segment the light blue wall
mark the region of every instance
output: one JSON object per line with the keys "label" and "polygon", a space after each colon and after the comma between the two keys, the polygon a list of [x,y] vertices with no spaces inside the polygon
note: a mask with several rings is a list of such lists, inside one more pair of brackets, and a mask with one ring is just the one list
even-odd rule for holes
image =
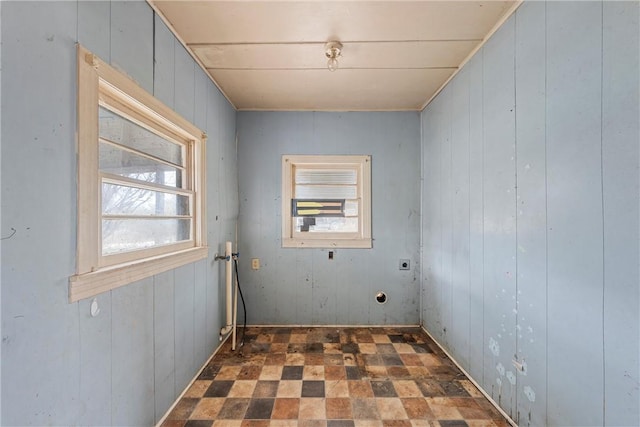
{"label": "light blue wall", "polygon": [[[228,239],[233,240],[238,210],[234,110],[144,1],[62,2],[2,2],[2,177],[2,237],[15,228],[15,236],[2,242],[2,425],[150,425],[160,418],[218,344],[217,336],[224,312],[221,294],[223,272],[212,259]],[[67,279],[75,272],[76,184],[75,132],[76,126],[76,62],[75,45],[77,41],[125,73],[207,133],[207,187],[209,258],[97,296],[101,311],[98,317],[89,316],[89,301],[68,304]]]}
{"label": "light blue wall", "polygon": [[[240,199],[239,235],[240,277],[246,299],[249,324],[419,324],[419,264],[420,157],[419,114],[414,112],[385,113],[241,112],[238,116],[238,156],[241,172],[239,177]],[[315,249],[282,249],[281,243],[281,159],[283,154],[370,154],[372,158],[372,219],[373,249],[337,249],[334,260],[329,260],[327,250]],[[374,296],[379,289],[387,292],[389,299],[385,305],[376,304]],[[399,271],[399,258],[411,259],[411,271]],[[260,270],[251,270],[250,258],[258,258],[262,261]]]}
{"label": "light blue wall", "polygon": [[[639,367],[640,363],[639,320],[639,115],[640,35],[638,2],[526,2],[504,25],[422,113],[423,179],[423,321],[426,328],[520,425],[640,425]],[[526,363],[526,373],[516,373],[512,359]]]}

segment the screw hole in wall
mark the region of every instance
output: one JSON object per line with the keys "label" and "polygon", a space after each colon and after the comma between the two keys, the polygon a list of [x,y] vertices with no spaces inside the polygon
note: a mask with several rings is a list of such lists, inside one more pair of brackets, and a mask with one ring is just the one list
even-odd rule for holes
{"label": "screw hole in wall", "polygon": [[387,302],[387,296],[385,292],[379,291],[375,296],[376,302],[380,304],[383,304]]}

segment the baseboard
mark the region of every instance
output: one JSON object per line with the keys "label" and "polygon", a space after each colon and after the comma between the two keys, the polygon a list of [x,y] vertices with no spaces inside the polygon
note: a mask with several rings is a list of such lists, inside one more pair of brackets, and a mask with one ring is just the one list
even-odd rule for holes
{"label": "baseboard", "polygon": [[[290,327],[327,328],[420,328],[421,326],[417,324],[387,325],[377,325],[365,324],[363,325],[343,324],[276,324],[252,324],[247,326],[247,328],[251,327],[255,327],[259,328],[262,327],[266,328],[273,327],[283,328]],[[239,324],[238,327],[242,327]]]}
{"label": "baseboard", "polygon": [[181,393],[175,400],[173,404],[172,404],[161,418],[156,425],[156,427],[160,427],[165,420],[178,403],[184,396],[185,394],[197,379],[206,367],[230,337],[232,333],[229,333],[219,344],[208,359],[205,362],[192,379],[187,385]]}
{"label": "baseboard", "polygon": [[471,376],[458,362],[435,338],[434,336],[430,334],[424,326],[420,326],[421,328],[436,344],[447,356],[462,372],[466,376],[469,381],[473,383],[476,387],[488,400],[505,418],[513,427],[518,427],[517,423],[497,404],[494,400],[480,385],[476,380],[471,377]]}

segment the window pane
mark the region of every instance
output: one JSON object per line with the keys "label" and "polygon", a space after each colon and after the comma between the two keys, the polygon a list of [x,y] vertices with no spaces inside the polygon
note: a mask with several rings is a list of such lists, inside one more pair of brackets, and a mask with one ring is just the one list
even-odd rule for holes
{"label": "window pane", "polygon": [[131,186],[102,183],[102,213],[116,215],[152,215],[163,216],[190,215],[189,202],[189,197],[185,195],[179,195],[157,191],[152,191]]}
{"label": "window pane", "polygon": [[122,149],[112,144],[101,142],[99,145],[99,167],[101,171],[129,178],[151,183],[155,183],[178,188],[182,188],[182,176],[183,170],[136,154]]}
{"label": "window pane", "polygon": [[297,217],[295,219],[295,231],[300,232],[325,232],[338,233],[342,232],[347,233],[354,233],[359,231],[358,226],[358,217],[317,217],[313,218]]}
{"label": "window pane", "polygon": [[357,186],[353,186],[341,185],[337,186],[333,185],[296,185],[294,189],[295,193],[294,197],[298,199],[357,199]]}
{"label": "window pane", "polygon": [[342,169],[331,169],[327,170],[317,169],[305,169],[295,168],[295,182],[298,184],[336,184],[353,185],[357,184],[357,175],[356,170]]}
{"label": "window pane", "polygon": [[190,232],[191,219],[165,219],[102,219],[102,254],[107,255],[136,250],[144,249],[190,240]]}
{"label": "window pane", "polygon": [[178,165],[184,166],[183,159],[183,146],[169,141],[142,127],[103,107],[99,108],[99,136],[103,138],[123,145]]}

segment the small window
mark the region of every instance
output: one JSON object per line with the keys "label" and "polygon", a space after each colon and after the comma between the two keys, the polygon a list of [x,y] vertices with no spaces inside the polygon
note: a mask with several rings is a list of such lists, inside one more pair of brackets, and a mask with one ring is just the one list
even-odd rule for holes
{"label": "small window", "polygon": [[204,227],[204,164],[205,136],[201,131],[139,87],[132,81],[81,47],[78,47],[78,199],[77,274],[70,279],[70,300],[75,301],[208,256]]}
{"label": "small window", "polygon": [[370,156],[310,156],[298,155],[282,157],[282,247],[337,248],[371,248],[371,199]]}

